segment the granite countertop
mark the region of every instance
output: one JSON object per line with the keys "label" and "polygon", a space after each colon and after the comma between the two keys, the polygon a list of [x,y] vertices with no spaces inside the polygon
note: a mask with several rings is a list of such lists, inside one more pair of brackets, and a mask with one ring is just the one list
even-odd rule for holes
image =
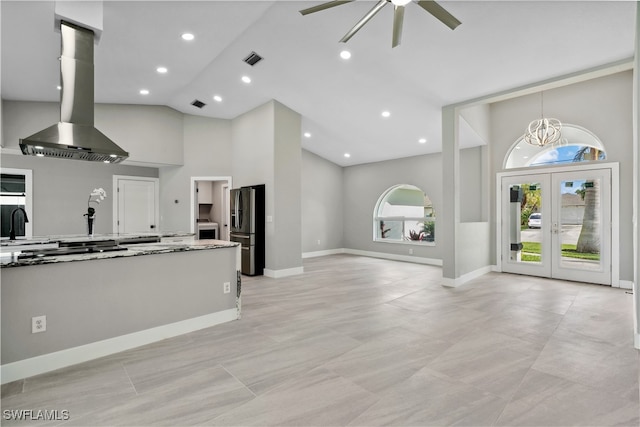
{"label": "granite countertop", "polygon": [[[113,235],[102,235],[91,238],[87,236],[50,236],[48,243],[97,241],[104,240],[115,240],[116,242],[137,237],[157,236],[162,238],[161,242],[152,243],[120,244],[128,250],[104,252],[96,252],[80,254],[73,254],[19,259],[18,257],[21,251],[11,251],[10,247],[3,247],[0,259],[1,268],[80,261],[127,257],[198,250],[207,250],[240,246],[238,243],[218,240],[198,240],[190,233],[159,234]],[[21,240],[20,246],[25,243]]]}
{"label": "granite countertop", "polygon": [[6,238],[0,239],[0,247],[4,248],[13,246],[36,245],[67,242],[87,242],[105,240],[114,240],[118,242],[122,240],[141,237],[147,237],[170,238],[174,237],[178,238],[194,236],[194,233],[182,232],[163,232],[161,233],[145,233],[123,234],[97,234],[93,236],[83,235],[63,235],[37,236],[30,238],[19,238],[13,241]]}

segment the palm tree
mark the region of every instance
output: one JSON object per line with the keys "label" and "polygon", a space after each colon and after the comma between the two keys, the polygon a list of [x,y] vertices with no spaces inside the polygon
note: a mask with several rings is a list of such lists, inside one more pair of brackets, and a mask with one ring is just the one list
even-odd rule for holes
{"label": "palm tree", "polygon": [[[580,253],[600,253],[600,211],[599,180],[587,180],[584,185],[584,189],[579,193],[582,197],[585,203],[582,226],[576,249]],[[577,162],[581,161],[600,160],[604,159],[604,152],[592,147],[585,146],[579,149],[574,157],[573,161]]]}

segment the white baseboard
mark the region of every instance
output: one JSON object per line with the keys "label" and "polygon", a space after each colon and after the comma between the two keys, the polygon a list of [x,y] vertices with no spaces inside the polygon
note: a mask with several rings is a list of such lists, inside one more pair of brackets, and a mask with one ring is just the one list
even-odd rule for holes
{"label": "white baseboard", "polygon": [[502,272],[501,268],[497,265],[491,265],[491,271],[494,272]]}
{"label": "white baseboard", "polygon": [[492,271],[493,271],[493,266],[485,266],[454,279],[448,278],[442,278],[443,286],[448,287],[457,287]]}
{"label": "white baseboard", "polygon": [[33,376],[102,357],[180,335],[231,321],[238,318],[237,308],[226,310],[133,333],[43,355],[10,363],[0,366],[0,376],[2,384]]}
{"label": "white baseboard", "polygon": [[304,273],[304,269],[301,265],[301,267],[296,267],[287,269],[275,270],[268,269],[264,268],[264,276],[272,278],[280,278],[297,275]]}
{"label": "white baseboard", "polygon": [[618,285],[613,287],[618,287],[623,289],[632,290],[633,288],[633,281],[621,280],[619,280]]}
{"label": "white baseboard", "polygon": [[340,248],[338,249],[334,249],[318,251],[302,253],[302,257],[303,259],[330,255],[341,254],[345,253],[345,249],[344,248]]}
{"label": "white baseboard", "polygon": [[365,251],[353,249],[349,249],[345,248],[343,253],[370,257],[387,259],[392,260],[409,262],[421,264],[433,265],[438,266],[442,266],[442,259],[436,259],[412,256],[401,255],[395,254],[374,252],[370,251]]}

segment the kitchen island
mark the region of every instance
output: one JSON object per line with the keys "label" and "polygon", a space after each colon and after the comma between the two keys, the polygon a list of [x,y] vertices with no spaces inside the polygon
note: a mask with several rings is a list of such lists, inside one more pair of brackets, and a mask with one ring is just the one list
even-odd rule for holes
{"label": "kitchen island", "polygon": [[[2,383],[16,380],[236,319],[240,316],[239,246],[232,242],[213,240],[195,240],[192,235],[162,235],[154,242],[132,236],[61,236],[20,241],[20,250],[11,250],[17,246],[2,242],[1,284]],[[81,254],[50,255],[51,245],[84,246],[113,239],[120,249],[105,251],[95,250]],[[45,248],[45,256],[22,256],[32,248]],[[46,316],[46,322],[34,325],[32,320]]]}

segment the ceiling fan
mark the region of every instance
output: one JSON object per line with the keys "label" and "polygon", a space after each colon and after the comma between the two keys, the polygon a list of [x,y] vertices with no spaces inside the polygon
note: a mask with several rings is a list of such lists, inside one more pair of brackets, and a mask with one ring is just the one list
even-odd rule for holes
{"label": "ceiling fan", "polygon": [[[346,42],[352,37],[374,16],[388,3],[392,3],[394,8],[392,48],[400,45],[401,39],[405,5],[412,2],[412,0],[380,0],[352,29],[347,32],[340,42]],[[433,0],[423,0],[415,2],[420,6],[450,28],[455,29],[461,22]],[[322,4],[301,10],[300,13],[304,15],[320,11],[354,1],[355,0],[334,0]]]}

